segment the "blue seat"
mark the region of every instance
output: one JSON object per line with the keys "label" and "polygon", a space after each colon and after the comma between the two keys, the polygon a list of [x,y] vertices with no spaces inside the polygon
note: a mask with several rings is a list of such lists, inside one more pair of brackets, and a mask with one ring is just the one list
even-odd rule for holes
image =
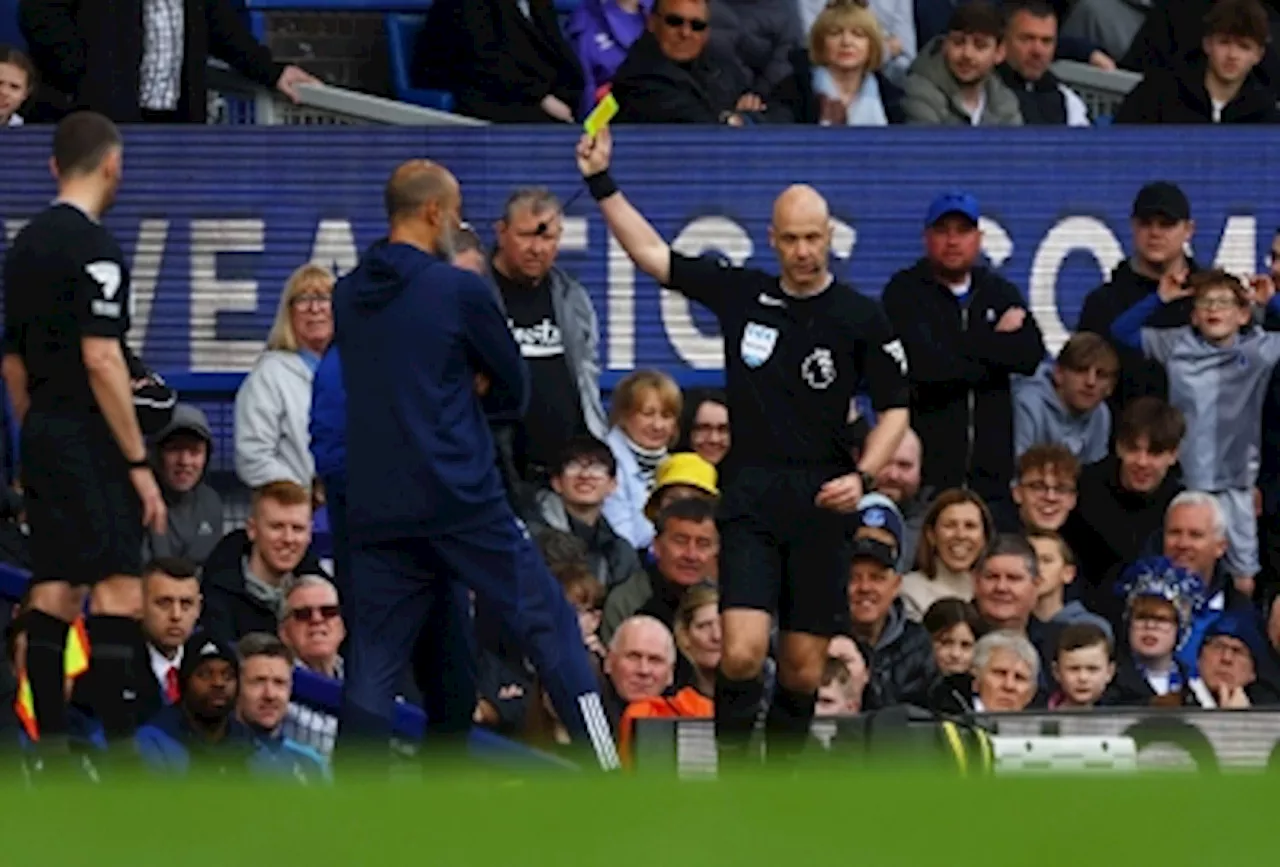
{"label": "blue seat", "polygon": [[8,45],[26,51],[27,47],[19,28],[18,21],[18,0],[0,0],[0,45]]}
{"label": "blue seat", "polygon": [[396,98],[403,102],[444,111],[452,111],[454,103],[453,94],[447,91],[416,88],[413,84],[411,71],[416,43],[424,25],[426,16],[422,14],[390,13],[385,16],[385,26],[388,43],[392,89]]}

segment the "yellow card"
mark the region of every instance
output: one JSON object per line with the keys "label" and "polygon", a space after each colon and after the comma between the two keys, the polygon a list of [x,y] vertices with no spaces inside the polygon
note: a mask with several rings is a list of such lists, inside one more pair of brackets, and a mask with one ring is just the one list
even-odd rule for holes
{"label": "yellow card", "polygon": [[603,129],[608,126],[613,117],[618,113],[619,105],[612,93],[608,93],[589,114],[584,122],[584,129],[588,135],[595,136]]}

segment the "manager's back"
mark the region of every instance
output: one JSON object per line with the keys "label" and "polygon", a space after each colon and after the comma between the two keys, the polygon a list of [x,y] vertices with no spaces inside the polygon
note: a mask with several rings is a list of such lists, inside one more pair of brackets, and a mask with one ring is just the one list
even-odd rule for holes
{"label": "manager's back", "polygon": [[476,374],[484,374],[490,384],[485,402],[491,410],[523,412],[529,391],[525,366],[491,289],[480,278],[410,244],[380,241],[367,250],[358,267],[339,282],[334,292],[335,343],[340,350],[347,404],[348,523],[353,544],[426,537],[481,525],[499,518],[507,509],[505,493],[496,467],[493,441],[476,388]]}

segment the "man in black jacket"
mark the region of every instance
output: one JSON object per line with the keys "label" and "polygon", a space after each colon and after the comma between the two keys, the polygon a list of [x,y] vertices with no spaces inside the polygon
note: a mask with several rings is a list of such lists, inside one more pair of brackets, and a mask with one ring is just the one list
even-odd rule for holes
{"label": "man in black jacket", "polygon": [[1263,57],[1269,40],[1269,25],[1266,12],[1258,0],[1222,0],[1213,7],[1205,18],[1202,48],[1204,56],[1173,63],[1169,68],[1149,70],[1143,80],[1128,95],[1116,113],[1115,123],[1197,124],[1202,123],[1280,123],[1275,91],[1263,85],[1252,73]]}
{"label": "man in black jacket", "polygon": [[44,82],[70,98],[72,107],[96,111],[117,122],[205,123],[207,111],[207,62],[211,56],[222,60],[251,80],[297,101],[296,85],[318,81],[299,67],[274,63],[269,50],[255,41],[231,0],[113,0],[109,2],[69,2],[65,0],[20,0],[19,23]]}
{"label": "man in black jacket", "polygon": [[501,123],[573,122],[575,108],[581,104],[585,80],[579,61],[562,34],[552,0],[438,0],[432,6],[415,50],[416,82],[421,86],[453,91],[458,113]]}
{"label": "man in black jacket", "polygon": [[1010,379],[1013,374],[1031,375],[1046,355],[1042,335],[1019,289],[996,272],[976,265],[981,243],[978,202],[971,194],[956,192],[937,197],[926,214],[924,238],[927,256],[893,276],[881,296],[885,312],[906,350],[910,382],[912,423],[923,444],[923,482],[938,489],[967,486],[992,502],[1007,498],[1013,469],[1012,401]]}
{"label": "man in black jacket", "polygon": [[1006,60],[996,69],[1002,80],[1017,95],[1024,123],[1029,125],[1090,126],[1090,120],[1085,102],[1076,92],[1062,83],[1050,69],[1058,41],[1058,18],[1053,6],[1044,0],[1015,0],[1003,4],[1006,16]]}
{"label": "man in black jacket", "polygon": [[1080,475],[1077,508],[1073,510],[1061,532],[1077,557],[1078,573],[1083,579],[1085,603],[1095,610],[1112,610],[1115,606],[1113,589],[1121,571],[1140,557],[1151,537],[1161,529],[1169,502],[1183,489],[1177,466],[1178,449],[1185,431],[1185,422],[1180,412],[1159,398],[1145,397],[1132,401],[1121,415],[1116,430],[1115,454],[1086,467]]}
{"label": "man in black jacket", "polygon": [[[1127,403],[1138,397],[1149,395],[1164,398],[1167,394],[1167,378],[1162,366],[1132,348],[1117,344],[1111,336],[1111,325],[1123,312],[1157,290],[1160,278],[1167,272],[1191,274],[1198,268],[1183,252],[1194,231],[1189,201],[1180,188],[1168,181],[1156,181],[1143,186],[1133,202],[1131,225],[1134,249],[1131,257],[1117,267],[1109,282],[1091,291],[1085,298],[1076,330],[1093,332],[1108,338],[1121,361],[1120,377],[1108,401],[1114,418],[1119,416]],[[1146,323],[1149,327],[1168,328],[1189,324],[1192,301],[1188,298],[1161,307]]]}
{"label": "man in black jacket", "polygon": [[760,96],[749,92],[750,76],[737,58],[710,41],[710,29],[707,0],[657,0],[648,21],[648,31],[635,42],[615,74],[612,91],[620,105],[617,123],[667,123],[743,125],[761,117],[766,107]]}
{"label": "man in black jacket", "polygon": [[923,696],[935,674],[931,637],[922,625],[908,620],[902,600],[896,596],[902,582],[896,564],[903,533],[902,517],[888,498],[881,494],[869,494],[862,499],[857,516],[860,525],[853,542],[848,596],[852,635],[867,650],[868,682],[863,694],[862,707],[872,710]]}

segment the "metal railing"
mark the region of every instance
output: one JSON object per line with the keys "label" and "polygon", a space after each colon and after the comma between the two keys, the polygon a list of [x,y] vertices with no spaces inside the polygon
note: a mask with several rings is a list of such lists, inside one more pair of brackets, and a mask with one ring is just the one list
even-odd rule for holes
{"label": "metal railing", "polygon": [[298,86],[299,104],[292,103],[280,95],[251,82],[220,63],[211,62],[208,69],[210,97],[209,123],[231,125],[311,126],[319,125],[464,126],[487,126],[486,121],[401,102],[344,88],[323,84]]}
{"label": "metal railing", "polygon": [[1055,62],[1052,66],[1052,71],[1065,84],[1077,92],[1085,103],[1092,118],[1113,116],[1124,98],[1143,79],[1140,73],[1124,70],[1105,71],[1085,63],[1064,60]]}

